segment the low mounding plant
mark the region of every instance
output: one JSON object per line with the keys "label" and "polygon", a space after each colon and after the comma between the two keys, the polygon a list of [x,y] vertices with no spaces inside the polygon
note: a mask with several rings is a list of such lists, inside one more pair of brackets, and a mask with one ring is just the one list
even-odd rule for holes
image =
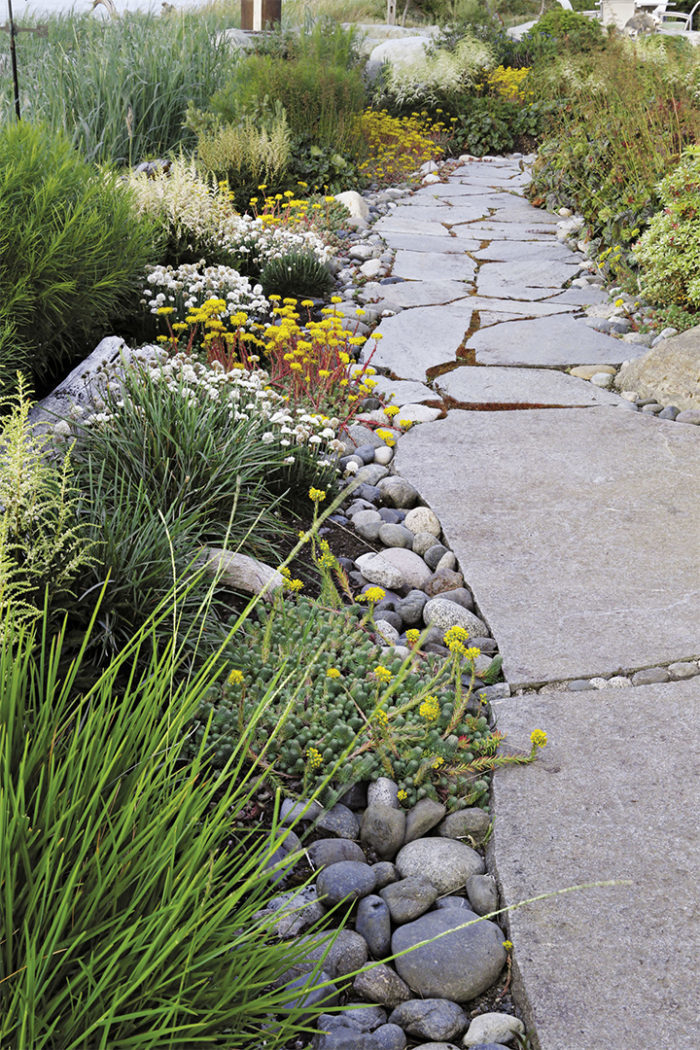
{"label": "low mounding plant", "polygon": [[330,291],[334,282],[328,265],[319,261],[312,253],[292,252],[270,260],[261,271],[260,279],[264,292],[268,297],[272,292],[283,297],[303,297],[324,298]]}
{"label": "low mounding plant", "polygon": [[282,1048],[324,1009],[323,1003],[299,1002],[299,988],[289,987],[283,975],[295,966],[312,972],[308,987],[319,986],[318,946],[329,946],[330,932],[292,943],[279,940],[276,924],[304,911],[298,895],[279,911],[265,908],[279,892],[278,880],[298,857],[281,849],[290,829],[278,827],[276,810],[267,826],[246,823],[246,808],[266,782],[271,736],[257,763],[249,764],[250,745],[265,704],[276,697],[273,685],[233,746],[219,777],[207,773],[208,733],[184,756],[188,728],[199,705],[222,672],[222,652],[214,653],[197,674],[189,676],[174,635],[160,648],[154,642],[176,615],[172,600],[163,604],[97,677],[86,664],[89,630],[76,654],[66,651],[64,638],[21,630],[0,640],[0,821],[3,832],[0,873],[4,931],[0,943],[0,1044],[14,1050],[188,1050],[197,1045]]}
{"label": "low mounding plant", "polygon": [[544,14],[530,30],[525,41],[525,47],[529,40],[543,44],[545,43],[552,56],[566,51],[572,53],[584,53],[604,49],[606,41],[606,36],[600,23],[595,19],[589,18],[582,14],[556,6]]}
{"label": "low mounding plant", "polygon": [[11,122],[0,129],[0,392],[12,390],[19,368],[36,384],[47,384],[91,349],[116,319],[138,310],[138,289],[146,264],[154,254],[154,229],[150,220],[137,218],[128,190],[111,176],[99,174],[74,150],[65,134],[23,122]]}
{"label": "low mounding plant", "polygon": [[700,147],[691,147],[684,154],[679,164],[660,184],[659,193],[662,209],[650,218],[649,226],[634,249],[634,255],[640,267],[638,279],[641,293],[655,303],[665,306],[675,304],[700,310]]}
{"label": "low mounding plant", "polygon": [[90,564],[90,546],[77,518],[78,491],[74,484],[69,450],[56,462],[51,437],[38,431],[29,419],[30,401],[25,397],[23,380],[19,377],[17,396],[9,401],[9,413],[0,423],[0,640],[9,624],[11,607],[15,624],[30,624],[41,617],[45,610],[49,618],[65,610],[65,603],[74,596],[73,588],[80,571]]}

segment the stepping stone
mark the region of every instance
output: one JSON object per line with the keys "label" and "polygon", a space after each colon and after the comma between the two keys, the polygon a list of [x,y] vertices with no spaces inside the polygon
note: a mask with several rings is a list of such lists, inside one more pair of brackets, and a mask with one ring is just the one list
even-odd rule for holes
{"label": "stepping stone", "polygon": [[[558,260],[539,257],[531,260],[526,253],[518,260],[495,262],[486,262],[479,268],[478,283],[479,294],[490,294],[515,296],[517,288],[560,289],[580,271],[580,265],[572,258],[568,263]],[[493,293],[486,291],[489,286],[494,289]]]}
{"label": "stepping stone", "polygon": [[[492,326],[486,330],[477,332],[470,338],[468,346],[476,352],[476,360],[483,364],[524,365],[555,367],[586,364],[616,364],[642,354],[647,349],[640,345],[627,344],[598,332],[570,316],[542,317],[532,320],[514,321]],[[565,304],[548,303],[551,309]],[[501,302],[495,309],[504,310]]]}
{"label": "stepping stone", "polygon": [[[467,296],[474,286],[461,281],[448,280],[436,281],[415,280],[390,285],[376,286],[380,298],[373,304],[377,310],[402,310],[406,308],[438,305],[453,302]],[[370,290],[366,285],[365,292],[369,294]]]}
{"label": "stepping stone", "polygon": [[403,311],[394,317],[384,318],[377,330],[383,336],[372,359],[374,367],[384,368],[403,379],[424,380],[428,369],[453,360],[469,329],[472,311],[468,300],[462,300],[457,304]]}
{"label": "stepping stone", "polygon": [[471,185],[463,181],[450,181],[446,183],[437,183],[423,187],[416,191],[411,199],[422,198],[449,199],[484,195],[484,184]]}
{"label": "stepping stone", "polygon": [[[691,814],[697,809],[699,756],[697,722],[700,711],[700,677],[686,682],[642,686],[616,692],[613,704],[608,694],[567,692],[514,697],[497,703],[498,728],[508,736],[505,750],[530,750],[529,734],[536,726],[548,732],[548,744],[533,765],[501,768],[495,773],[493,856],[506,905],[587,882],[630,879],[632,884],[577,890],[510,911],[509,922],[527,1014],[542,1050],[595,1050],[630,1047],[679,1050],[697,1045],[697,877],[700,864],[697,830]],[[648,659],[657,657],[654,632],[648,636]]]}
{"label": "stepping stone", "polygon": [[[514,222],[510,223],[498,222],[489,219],[463,225],[462,231],[465,236],[477,237],[486,241],[491,241],[496,239],[532,241],[536,240],[552,242],[552,230],[537,221],[531,223],[523,222]],[[458,226],[455,232],[460,231]]]}
{"label": "stepping stone", "polygon": [[580,306],[587,306],[604,303],[608,305],[609,299],[607,292],[597,286],[592,285],[585,288],[572,288],[566,289],[549,300],[551,302],[558,302]]}
{"label": "stepping stone", "polygon": [[697,651],[700,568],[699,521],[700,435],[696,429],[615,408],[599,407],[487,412],[450,411],[448,418],[410,430],[397,445],[396,469],[419,490],[428,505],[439,510],[443,530],[460,564],[467,566],[470,588],[504,658],[504,674],[511,686],[590,677],[684,659]]}
{"label": "stepping stone", "polygon": [[467,255],[450,254],[444,255],[438,252],[415,252],[400,250],[396,255],[392,271],[392,275],[413,280],[447,280],[467,281],[473,277],[476,267],[474,261]]}
{"label": "stepping stone", "polygon": [[445,227],[440,227],[441,234],[426,235],[407,232],[380,231],[382,238],[390,248],[397,250],[403,249],[414,252],[430,252],[448,254],[462,254],[479,249],[481,245],[481,240],[466,236],[452,237]]}
{"label": "stepping stone", "polygon": [[[543,301],[520,301],[513,299],[505,299],[493,298],[480,295],[473,295],[468,299],[473,310],[500,311],[512,316],[514,320],[518,318],[537,318],[570,313],[580,309],[572,304],[565,304],[548,299]],[[629,346],[627,356],[629,357]]]}
{"label": "stepping stone", "polygon": [[414,236],[428,236],[446,239],[450,236],[446,227],[439,221],[430,221],[426,218],[421,219],[417,217],[415,210],[404,208],[401,215],[394,212],[381,218],[374,225],[373,230],[384,237],[384,233],[404,233]]}
{"label": "stepping stone", "polygon": [[379,374],[375,377],[376,385],[376,392],[386,397],[393,393],[392,403],[401,406],[409,404],[419,404],[428,401],[434,401],[439,398],[430,388],[421,383],[412,381],[392,380]]}
{"label": "stepping stone", "polygon": [[463,404],[531,404],[561,406],[585,406],[597,404],[619,404],[621,397],[606,390],[602,390],[583,380],[554,370],[496,367],[478,367],[462,366],[436,379],[436,389]]}
{"label": "stepping stone", "polygon": [[576,259],[575,255],[565,246],[559,242],[539,242],[496,239],[487,246],[472,253],[475,259],[487,261],[504,262],[541,259],[570,263]]}
{"label": "stepping stone", "polygon": [[556,223],[561,220],[555,215],[534,207],[521,196],[501,194],[501,200],[496,211],[490,217],[490,221],[497,222],[530,222],[538,225],[545,224],[551,227],[551,233],[555,232]]}

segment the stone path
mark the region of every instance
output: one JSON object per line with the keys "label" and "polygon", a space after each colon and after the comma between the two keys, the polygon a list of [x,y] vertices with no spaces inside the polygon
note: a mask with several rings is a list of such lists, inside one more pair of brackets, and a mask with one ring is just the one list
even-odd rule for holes
{"label": "stone path", "polygon": [[[646,350],[595,331],[579,318],[582,306],[607,299],[602,290],[577,278],[583,259],[556,240],[556,217],[533,209],[519,192],[528,179],[517,158],[467,162],[445,181],[423,187],[374,226],[396,253],[393,284],[366,284],[362,297],[385,315],[374,363],[392,380],[423,385],[421,399],[445,408],[442,419],[413,428],[399,443],[396,466],[435,510],[502,654],[510,695],[496,704],[498,723],[512,746],[529,749],[529,733],[535,726],[548,732],[549,743],[538,764],[497,773],[492,858],[506,904],[595,880],[630,880],[621,885],[581,890],[521,908],[510,915],[520,1002],[537,1034],[540,1050],[687,1050],[697,1045],[693,967],[699,945],[693,886],[700,868],[696,827],[700,678],[680,679],[697,672],[700,568],[698,428],[631,412],[623,400],[563,371],[573,365],[615,365]],[[613,675],[612,687],[579,691],[591,679],[605,686]]]}

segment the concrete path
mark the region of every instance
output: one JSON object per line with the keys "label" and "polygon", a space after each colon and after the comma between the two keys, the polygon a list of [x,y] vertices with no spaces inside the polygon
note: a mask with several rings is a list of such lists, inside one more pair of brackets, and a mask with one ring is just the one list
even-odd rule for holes
{"label": "concrete path", "polygon": [[412,429],[398,444],[397,468],[434,508],[503,657],[509,695],[494,707],[510,748],[529,750],[529,732],[536,727],[548,732],[549,743],[536,765],[499,771],[495,778],[495,826],[491,854],[506,904],[597,880],[626,880],[617,885],[573,892],[515,910],[510,918],[520,1003],[534,1029],[540,1050],[690,1050],[699,1044],[693,971],[699,945],[695,900],[700,862],[697,834],[700,675],[700,522],[698,499],[700,428],[632,412],[618,396],[565,373],[570,365],[615,365],[645,350],[593,330],[581,320],[582,306],[605,300],[604,292],[578,278],[583,259],[556,240],[556,217],[533,209],[520,193],[528,178],[518,161],[507,158],[466,163],[443,182],[422,188],[374,227],[396,251],[395,283],[365,285],[364,298],[385,315],[375,363],[391,380],[427,385],[444,418]]}

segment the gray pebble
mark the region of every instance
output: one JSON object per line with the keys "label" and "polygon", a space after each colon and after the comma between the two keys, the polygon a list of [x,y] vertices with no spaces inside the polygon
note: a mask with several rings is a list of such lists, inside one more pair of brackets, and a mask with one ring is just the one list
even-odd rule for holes
{"label": "gray pebble", "polygon": [[424,836],[442,820],[447,812],[445,806],[429,798],[422,798],[408,812],[406,816],[406,828],[404,842],[409,842]]}
{"label": "gray pebble", "polygon": [[405,517],[405,511],[401,509],[386,507],[381,507],[379,511],[380,516],[384,522],[394,524],[400,524]]}
{"label": "gray pebble", "polygon": [[377,624],[380,619],[389,624],[397,633],[397,638],[403,628],[403,624],[401,616],[397,613],[393,612],[389,609],[383,609],[379,611],[375,607],[375,624]]}
{"label": "gray pebble", "polygon": [[401,1002],[412,998],[408,986],[393,969],[385,964],[378,963],[360,972],[356,977],[353,983],[353,991],[359,996],[377,1004],[393,1008]]}
{"label": "gray pebble", "polygon": [[491,820],[489,813],[478,807],[471,807],[448,814],[441,823],[438,830],[440,836],[457,839],[470,838],[477,842],[481,842],[485,836],[490,826]]}
{"label": "gray pebble", "polygon": [[413,546],[413,551],[423,557],[428,550],[436,544],[436,537],[434,533],[425,531],[414,533]]}
{"label": "gray pebble", "polygon": [[390,910],[386,902],[379,896],[372,894],[365,897],[359,902],[354,925],[356,930],[364,939],[373,958],[378,959],[384,958],[389,952],[391,937],[391,921]]}
{"label": "gray pebble", "polygon": [[442,998],[432,999],[413,999],[399,1005],[391,1014],[389,1021],[399,1025],[410,1035],[417,1038],[447,1040],[459,1036],[467,1027],[467,1017],[459,1005]]}
{"label": "gray pebble", "polygon": [[410,922],[426,912],[434,903],[438,895],[438,891],[430,880],[417,874],[391,884],[381,890],[380,895],[386,905],[394,923],[399,924]]}
{"label": "gray pebble", "polygon": [[467,895],[474,911],[479,915],[485,915],[497,910],[499,901],[498,891],[494,880],[489,874],[477,874],[469,877],[466,883]]}
{"label": "gray pebble", "polygon": [[382,523],[378,530],[378,537],[383,544],[388,547],[396,547],[408,549],[412,549],[413,534],[407,529],[400,524]]}
{"label": "gray pebble", "polygon": [[679,680],[691,678],[698,674],[699,669],[697,663],[686,661],[672,663],[667,667],[672,679]]}
{"label": "gray pebble", "polygon": [[583,691],[592,689],[593,687],[588,679],[577,679],[569,682],[567,688],[570,691]]}
{"label": "gray pebble", "polygon": [[338,803],[330,809],[323,812],[316,822],[317,828],[330,834],[345,839],[357,839],[359,832],[359,824],[358,819],[355,815],[347,806]]}
{"label": "gray pebble", "polygon": [[672,421],[676,419],[680,412],[680,409],[672,405],[667,406],[659,413],[658,418],[661,419],[667,419]]}
{"label": "gray pebble", "polygon": [[375,885],[375,877],[370,867],[366,862],[348,861],[342,861],[323,869],[318,876],[316,884],[319,897],[327,907],[345,901],[359,899],[373,892]]}
{"label": "gray pebble", "polygon": [[427,550],[423,556],[426,563],[431,570],[435,571],[443,555],[449,553],[446,547],[439,543],[436,543]]}
{"label": "gray pebble", "polygon": [[379,804],[392,807],[391,808],[399,809],[398,796],[398,785],[392,780],[386,777],[380,777],[368,785],[367,792],[368,805],[375,805]]}
{"label": "gray pebble", "polygon": [[398,880],[399,876],[396,867],[392,862],[386,861],[381,861],[372,865],[372,869],[375,874],[376,885],[375,887],[378,892],[385,887]]}
{"label": "gray pebble", "polygon": [[668,682],[670,678],[669,671],[665,668],[659,667],[655,667],[638,671],[632,675],[631,680],[634,686]]}
{"label": "gray pebble", "polygon": [[383,859],[392,860],[402,846],[405,833],[406,816],[403,811],[389,806],[370,802],[363,815],[360,832],[361,841],[373,849],[377,856]]}
{"label": "gray pebble", "polygon": [[373,1036],[376,1050],[405,1050],[407,1043],[407,1039],[403,1029],[396,1025],[389,1023],[375,1030]]}
{"label": "gray pebble", "polygon": [[425,605],[428,599],[427,595],[421,590],[411,589],[405,597],[398,602],[396,606],[396,611],[401,618],[404,625],[410,627],[421,624],[422,614]]}
{"label": "gray pebble", "polygon": [[448,908],[463,908],[469,911],[472,910],[469,902],[466,898],[453,895],[448,895],[437,900],[434,907],[438,910]]}
{"label": "gray pebble", "polygon": [[384,478],[378,486],[382,492],[384,502],[390,507],[401,508],[413,508],[418,502],[420,497],[415,487],[399,475],[392,475]]}
{"label": "gray pebble", "polygon": [[680,412],[676,417],[676,422],[694,425],[700,425],[700,409],[687,409]]}

